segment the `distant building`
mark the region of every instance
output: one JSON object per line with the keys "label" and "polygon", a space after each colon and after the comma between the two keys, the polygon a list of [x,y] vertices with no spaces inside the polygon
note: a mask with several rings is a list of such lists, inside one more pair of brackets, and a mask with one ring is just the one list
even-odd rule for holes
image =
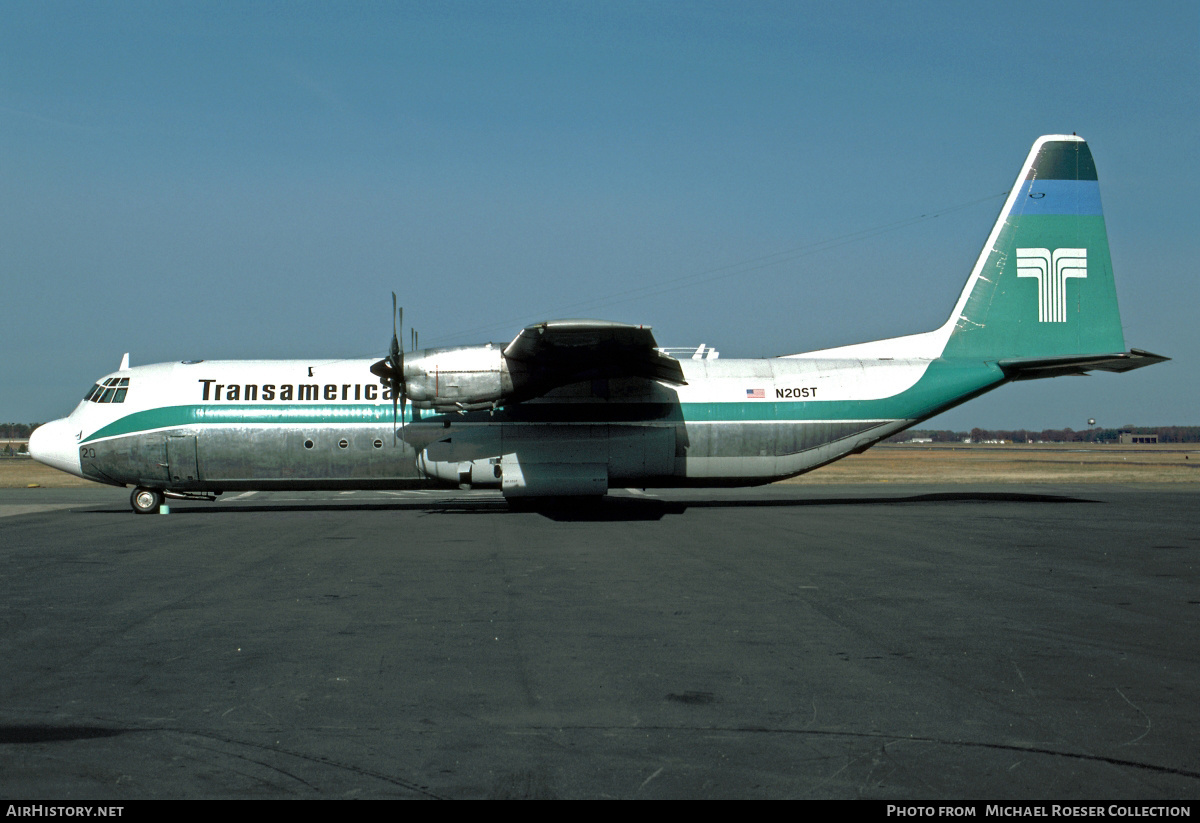
{"label": "distant building", "polygon": [[1159,439],[1157,434],[1137,434],[1127,431],[1122,431],[1118,433],[1118,440],[1120,444],[1159,444]]}

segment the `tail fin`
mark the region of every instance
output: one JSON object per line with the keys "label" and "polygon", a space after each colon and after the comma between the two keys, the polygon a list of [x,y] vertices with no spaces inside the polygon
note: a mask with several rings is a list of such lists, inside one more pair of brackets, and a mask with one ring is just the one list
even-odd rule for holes
{"label": "tail fin", "polygon": [[1029,154],[948,321],[935,331],[805,353],[792,357],[907,358],[958,358],[996,362],[1011,380],[1085,373],[1090,370],[1125,371],[1169,359],[1136,349],[1126,353],[1094,161],[1086,142],[1076,135],[1051,135],[1038,138]]}
{"label": "tail fin", "polygon": [[949,334],[942,357],[966,357],[993,360],[1053,359],[1124,352],[1125,348],[1095,167],[1087,142],[1073,134],[1040,137],[1033,146],[945,329]]}

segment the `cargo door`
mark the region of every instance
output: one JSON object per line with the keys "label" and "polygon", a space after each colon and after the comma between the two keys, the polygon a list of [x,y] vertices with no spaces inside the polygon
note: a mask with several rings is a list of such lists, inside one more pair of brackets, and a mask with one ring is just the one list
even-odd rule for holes
{"label": "cargo door", "polygon": [[170,488],[185,488],[199,483],[197,452],[197,438],[193,435],[169,435],[167,441],[168,484]]}

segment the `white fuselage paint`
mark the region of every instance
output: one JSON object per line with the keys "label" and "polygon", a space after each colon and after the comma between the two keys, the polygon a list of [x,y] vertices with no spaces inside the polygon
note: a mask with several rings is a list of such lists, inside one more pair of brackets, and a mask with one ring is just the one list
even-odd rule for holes
{"label": "white fuselage paint", "polygon": [[[540,461],[587,462],[593,458],[571,456],[572,443],[555,441],[543,455],[530,442],[552,425],[558,434],[573,431],[588,444],[597,438],[610,438],[614,454],[636,433],[665,428],[679,429],[681,440],[708,444],[702,450],[679,447],[665,472],[658,463],[652,472],[660,483],[664,474],[686,480],[759,481],[796,474],[858,449],[910,424],[912,420],[870,416],[849,422],[824,410],[892,397],[912,388],[930,367],[927,359],[906,360],[795,357],[757,360],[682,360],[686,386],[634,379],[609,379],[600,395],[590,383],[568,386],[521,405],[523,410],[548,412],[552,418],[521,419],[500,424],[488,413],[438,415],[413,424],[409,407],[401,436],[413,447],[412,458],[425,476],[453,482],[461,465],[517,461],[513,446]],[[54,422],[56,467],[86,477],[75,450],[119,443],[123,438],[206,433],[226,429],[290,429],[315,438],[337,438],[340,432],[359,431],[391,444],[393,403],[365,360],[323,361],[207,361],[130,367],[106,377],[128,377],[129,389],[122,403],[82,402],[68,418]],[[864,433],[788,448],[776,445],[778,431],[807,424],[831,426],[836,435],[844,423],[859,424]],[[589,417],[589,410],[648,404],[680,410],[663,418]],[[115,476],[109,482],[144,483],[146,478]],[[620,470],[623,480],[636,480],[637,468]],[[233,488],[251,488],[251,482],[227,483]],[[40,451],[49,454],[44,437]]]}

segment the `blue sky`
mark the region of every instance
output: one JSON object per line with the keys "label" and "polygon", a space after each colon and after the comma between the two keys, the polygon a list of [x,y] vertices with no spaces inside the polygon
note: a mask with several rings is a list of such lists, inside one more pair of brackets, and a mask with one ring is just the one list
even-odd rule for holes
{"label": "blue sky", "polygon": [[133,364],[185,359],[383,356],[390,336],[390,292],[395,289],[424,346],[510,340],[525,323],[575,315],[651,324],[661,345],[716,345],[725,357],[777,355],[932,329],[946,318],[1034,138],[1074,131],[1088,138],[1097,161],[1127,344],[1176,358],[1137,373],[1029,382],[1003,388],[928,423],[933,428],[1083,428],[1092,416],[1102,425],[1200,424],[1197,259],[1200,9],[1195,3],[1007,3],[607,2],[180,3],[9,2],[0,7],[0,261],[5,311],[0,330],[0,420],[31,422],[62,416],[128,350]]}

